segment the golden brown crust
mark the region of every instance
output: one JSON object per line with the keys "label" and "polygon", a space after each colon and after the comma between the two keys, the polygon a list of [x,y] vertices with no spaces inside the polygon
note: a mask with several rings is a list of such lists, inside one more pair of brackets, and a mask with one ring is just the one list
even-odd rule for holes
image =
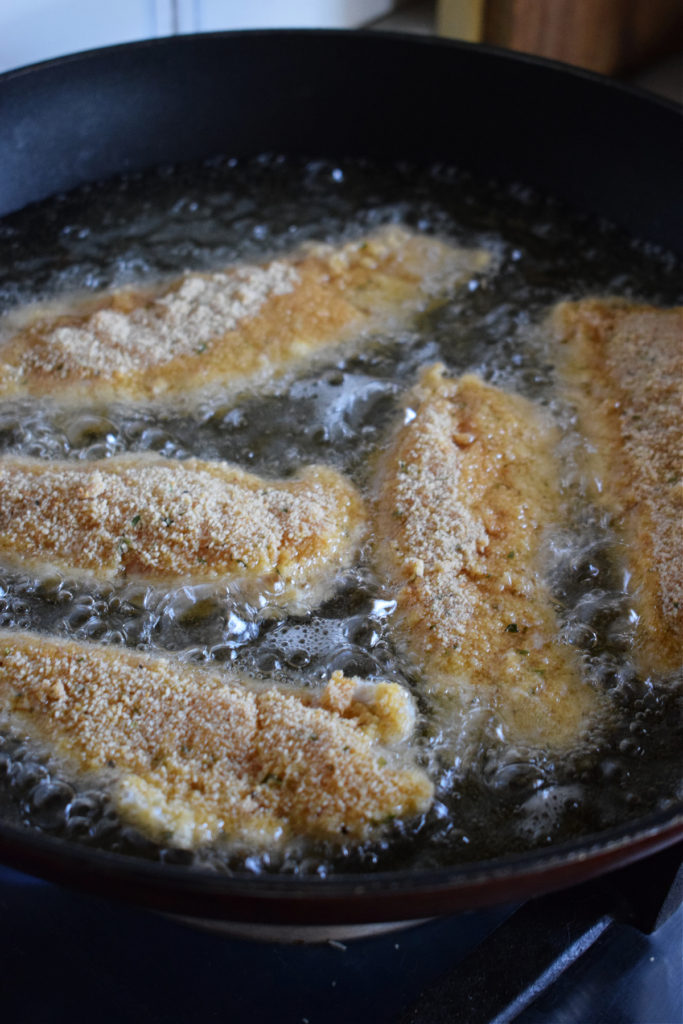
{"label": "golden brown crust", "polygon": [[286,481],[269,481],[229,464],[195,459],[177,461],[149,455],[125,455],[94,462],[45,461],[8,456],[0,458],[0,558],[33,569],[48,565],[69,572],[80,571],[106,578],[135,577],[157,582],[195,582],[236,579],[242,583],[257,583],[282,602],[305,597],[317,601],[338,570],[355,556],[364,522],[364,505],[354,486],[338,472],[326,466],[308,467]]}
{"label": "golden brown crust", "polygon": [[558,485],[553,453],[557,434],[529,401],[487,385],[473,375],[450,380],[439,365],[428,369],[405,401],[409,412],[380,461],[374,526],[376,563],[397,589],[397,612],[402,628],[401,637],[432,694],[463,701],[483,698],[493,704],[511,738],[559,746],[574,742],[596,706],[594,691],[581,681],[576,655],[559,641],[557,621],[549,591],[542,578],[538,556],[543,531],[558,519]]}
{"label": "golden brown crust", "polygon": [[339,246],[313,244],[286,258],[258,266],[236,266],[211,274],[189,274],[164,288],[119,291],[51,316],[35,314],[34,319],[0,346],[0,396],[31,395],[84,400],[146,400],[185,394],[212,385],[238,387],[274,376],[332,346],[367,336],[382,325],[402,321],[438,300],[457,282],[488,264],[490,258],[486,252],[462,250],[394,225],[365,238]]}
{"label": "golden brown crust", "polygon": [[154,838],[190,848],[220,838],[271,848],[298,837],[335,840],[363,839],[388,818],[410,816],[427,809],[433,786],[406,753],[382,745],[387,739],[399,743],[411,734],[414,719],[410,695],[396,684],[367,685],[336,674],[322,693],[311,690],[287,690],[129,650],[60,640],[29,633],[3,631],[0,635],[0,710],[17,727],[76,772],[108,780],[120,815]]}
{"label": "golden brown crust", "polygon": [[590,299],[559,304],[552,313],[552,328],[561,345],[562,369],[578,409],[580,429],[594,447],[587,461],[600,486],[600,499],[614,512],[614,522],[625,543],[632,587],[640,619],[638,627],[638,662],[643,672],[666,673],[681,667],[683,657],[683,308],[663,310],[614,299]]}

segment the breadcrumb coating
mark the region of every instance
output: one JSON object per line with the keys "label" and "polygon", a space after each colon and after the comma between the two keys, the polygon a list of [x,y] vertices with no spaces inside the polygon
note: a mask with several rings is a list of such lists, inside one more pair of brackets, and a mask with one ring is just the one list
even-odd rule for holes
{"label": "breadcrumb coating", "polygon": [[370,236],[340,245],[310,244],[288,257],[262,265],[238,265],[210,274],[188,273],[173,283],[155,288],[121,290],[66,309],[37,310],[26,325],[0,345],[0,396],[19,395],[51,396],[64,399],[145,400],[184,395],[212,385],[240,386],[270,378],[332,346],[364,338],[382,327],[386,328],[447,297],[450,288],[490,263],[490,255],[481,250],[464,250],[398,226],[389,226]]}
{"label": "breadcrumb coating", "polygon": [[589,299],[559,304],[552,313],[552,331],[561,344],[561,371],[569,384],[578,411],[580,429],[593,447],[587,458],[598,485],[599,499],[612,510],[614,522],[624,542],[638,616],[637,659],[642,672],[667,673],[683,666],[683,308],[659,309],[615,299]]}
{"label": "breadcrumb coating", "polygon": [[484,701],[494,708],[508,738],[561,747],[575,741],[595,709],[596,698],[591,686],[582,682],[575,653],[559,639],[559,625],[538,559],[543,532],[559,518],[559,498],[554,453],[557,433],[529,401],[491,386],[471,375],[449,380],[439,364],[428,369],[407,397],[404,421],[379,460],[374,517],[375,563],[396,589],[400,641],[424,678],[428,694],[446,699],[446,707]]}
{"label": "breadcrumb coating", "polygon": [[0,709],[6,718],[71,771],[105,782],[122,817],[156,840],[190,848],[220,839],[269,849],[300,837],[338,841],[366,838],[388,819],[409,817],[426,810],[432,798],[432,783],[399,746],[412,732],[415,714],[410,695],[396,683],[364,684],[335,672],[324,691],[286,689],[135,651],[57,639],[26,632],[0,632]]}
{"label": "breadcrumb coating", "polygon": [[149,455],[125,455],[92,462],[50,461],[8,456],[0,457],[0,557],[7,562],[33,569],[48,565],[69,572],[79,571],[105,578],[136,577],[156,582],[230,580],[258,584],[281,602],[308,597],[318,601],[340,567],[349,563],[356,553],[365,518],[363,502],[353,485],[336,470],[323,466],[307,467],[290,480],[269,481],[230,464],[192,459],[180,461]]}

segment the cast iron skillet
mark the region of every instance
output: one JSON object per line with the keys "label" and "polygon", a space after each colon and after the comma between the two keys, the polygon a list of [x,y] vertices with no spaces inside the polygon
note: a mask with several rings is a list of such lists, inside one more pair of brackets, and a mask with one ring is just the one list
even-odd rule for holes
{"label": "cast iron skillet", "polygon": [[[604,216],[633,235],[683,254],[683,207],[679,198],[683,171],[683,119],[677,106],[591,75],[546,62],[452,42],[363,33],[281,31],[176,37],[82,54],[0,76],[0,215],[86,182],[156,165],[197,160],[222,153],[243,157],[268,151],[297,156],[408,159],[428,164],[441,159],[502,180],[518,180],[561,198],[579,210]],[[430,872],[391,872],[330,878],[230,878],[113,855],[0,824],[0,855],[9,864],[65,883],[195,917],[293,924],[336,924],[417,918],[526,897],[585,880],[683,839],[683,804],[661,814],[553,849]]]}

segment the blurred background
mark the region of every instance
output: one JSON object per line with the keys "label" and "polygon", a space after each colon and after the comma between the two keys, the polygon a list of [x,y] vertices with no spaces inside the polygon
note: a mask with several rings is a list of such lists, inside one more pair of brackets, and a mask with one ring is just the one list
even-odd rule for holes
{"label": "blurred background", "polygon": [[0,0],[0,71],[95,47],[179,33],[272,27],[369,28],[438,34],[475,42],[484,42],[561,60],[610,75],[617,75],[683,103],[683,0],[419,0],[411,3],[400,0],[166,0],[116,0],[115,4],[94,0]]}

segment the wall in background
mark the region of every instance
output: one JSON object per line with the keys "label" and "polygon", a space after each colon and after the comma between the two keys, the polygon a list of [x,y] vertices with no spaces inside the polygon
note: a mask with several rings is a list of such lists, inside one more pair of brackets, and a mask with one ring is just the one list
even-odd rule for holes
{"label": "wall in background", "polygon": [[87,49],[135,40],[186,32],[275,27],[309,27],[342,28],[358,27],[386,14],[399,5],[396,0],[221,0],[48,0],[0,0],[0,72],[28,64]]}

